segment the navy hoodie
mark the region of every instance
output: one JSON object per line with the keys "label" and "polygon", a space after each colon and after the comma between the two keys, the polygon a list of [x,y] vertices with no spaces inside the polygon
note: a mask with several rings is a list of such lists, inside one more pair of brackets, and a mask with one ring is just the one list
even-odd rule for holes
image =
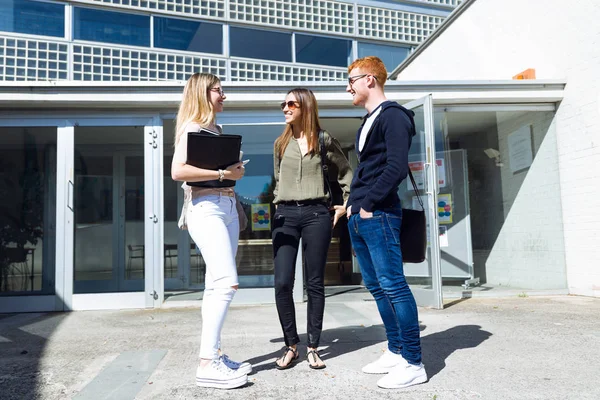
{"label": "navy hoodie", "polygon": [[400,203],[398,188],[401,182],[408,176],[408,153],[412,140],[415,135],[414,113],[395,102],[387,100],[375,109],[381,107],[381,112],[376,118],[370,130],[361,152],[359,148],[359,142],[361,130],[367,119],[372,113],[365,116],[357,133],[355,147],[358,156],[359,164],[354,174],[348,202],[353,214],[359,213],[361,208],[368,212],[394,206]]}

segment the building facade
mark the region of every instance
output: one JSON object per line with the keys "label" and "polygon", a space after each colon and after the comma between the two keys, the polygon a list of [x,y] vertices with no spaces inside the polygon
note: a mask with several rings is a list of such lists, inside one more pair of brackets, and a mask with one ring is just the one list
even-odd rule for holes
{"label": "building facade", "polygon": [[[3,193],[0,292],[6,310],[76,309],[155,306],[171,293],[202,290],[204,263],[185,232],[178,230],[176,223],[182,201],[180,189],[169,177],[173,126],[178,100],[172,100],[191,73],[212,72],[223,80],[232,109],[221,121],[227,132],[245,134],[244,152],[253,159],[246,178],[237,188],[252,226],[241,234],[239,260],[241,288],[254,289],[244,300],[245,290],[241,294],[242,301],[272,301],[273,270],[268,219],[272,189],[272,142],[282,129],[282,119],[263,107],[271,101],[264,97],[262,105],[254,102],[264,83],[240,92],[233,84],[253,81],[324,82],[343,81],[350,61],[365,55],[379,55],[391,71],[454,10],[459,0],[353,1],[260,1],[238,0],[191,1],[182,0],[136,1],[49,1],[13,0],[0,3],[0,81],[4,85],[0,142]],[[340,227],[332,241],[327,284],[345,284],[361,282],[349,251],[349,240]],[[18,100],[29,82],[43,92],[60,85],[57,101]],[[345,145],[351,157],[352,137],[346,133]],[[254,224],[252,218],[266,211],[266,217]],[[285,92],[280,86],[275,91],[278,102]],[[28,298],[25,308],[13,304]],[[152,99],[139,95],[140,86]],[[260,117],[252,114],[259,107]],[[300,285],[296,298],[302,297]]]}
{"label": "building facade", "polygon": [[[497,226],[493,241],[477,246],[482,266],[495,284],[512,284],[518,286],[567,287],[570,294],[600,296],[600,250],[597,245],[600,199],[597,194],[600,181],[598,144],[600,140],[600,51],[598,44],[600,29],[593,21],[600,17],[600,5],[590,1],[573,2],[567,9],[560,9],[560,1],[508,1],[479,0],[466,2],[452,21],[396,71],[398,80],[408,82],[425,79],[458,80],[505,80],[529,68],[534,69],[537,80],[560,79],[567,83],[563,99],[558,105],[556,113],[549,116],[546,122],[529,117],[522,118],[519,126],[510,126],[493,134],[481,128],[470,144],[471,151],[482,154],[491,138],[498,144],[499,156],[505,163],[496,182],[502,189],[494,196],[481,194],[488,201],[495,196],[500,207],[480,211],[490,215],[490,223]],[[517,149],[511,147],[510,134],[524,125],[531,126],[531,166],[518,171],[511,170],[510,161]],[[473,38],[466,45],[456,45],[464,37]],[[576,26],[568,22],[578,18],[582,22]],[[507,124],[497,117],[498,126]],[[481,180],[490,176],[484,173]]]}
{"label": "building facade", "polygon": [[379,55],[391,71],[445,19],[460,0],[414,0],[396,1],[266,0],[157,0],[151,1],[129,0],[58,1],[11,0],[0,3],[0,80],[140,81],[157,80],[186,80],[189,75],[198,71],[212,72],[225,81],[275,80],[280,81],[328,81],[345,79],[345,69],[353,59],[366,55]]}
{"label": "building facade", "polygon": [[[225,1],[190,2],[158,1],[105,1],[39,2],[18,0],[4,3],[0,23],[0,145],[2,205],[0,311],[35,311],[168,306],[178,297],[178,304],[193,304],[202,296],[204,263],[186,233],[176,228],[183,194],[170,177],[174,120],[185,79],[192,73],[205,70],[221,76],[227,96],[226,109],[218,118],[226,133],[242,134],[244,154],[251,159],[244,179],[235,186],[251,224],[240,236],[239,261],[240,288],[236,302],[273,302],[273,270],[269,218],[272,213],[273,142],[285,125],[277,105],[291,87],[299,85],[311,88],[318,98],[323,126],[338,139],[354,164],[354,135],[365,110],[353,108],[345,89],[346,67],[354,58],[373,54],[381,57],[391,71],[411,53],[457,6],[450,1],[333,2]],[[567,294],[566,266],[559,229],[562,219],[562,203],[550,195],[543,210],[554,216],[547,233],[539,234],[528,224],[525,239],[529,258],[540,258],[537,279],[517,279],[514,270],[527,270],[529,263],[509,268],[511,237],[502,231],[511,217],[515,233],[523,215],[535,215],[521,199],[538,204],[541,198],[520,196],[524,181],[534,194],[542,190],[528,181],[556,183],[560,176],[551,166],[556,156],[555,114],[565,89],[565,81],[553,74],[539,81],[431,81],[444,76],[431,69],[417,81],[391,81],[385,86],[388,97],[416,111],[418,132],[409,157],[426,205],[429,230],[429,251],[426,263],[404,266],[420,305],[441,307],[442,283],[450,291],[479,282],[520,291],[550,290]],[[345,224],[335,230],[326,268],[327,285],[360,285],[359,268],[351,253]],[[531,160],[521,153],[520,168],[512,172],[508,150],[513,140],[531,136]],[[405,207],[418,207],[414,194],[403,185],[400,189]],[[547,235],[553,237],[554,259],[544,254]],[[297,259],[297,283],[302,281],[302,255]],[[296,285],[295,300],[302,301],[302,285]],[[505,247],[494,246],[499,238],[510,243]]]}

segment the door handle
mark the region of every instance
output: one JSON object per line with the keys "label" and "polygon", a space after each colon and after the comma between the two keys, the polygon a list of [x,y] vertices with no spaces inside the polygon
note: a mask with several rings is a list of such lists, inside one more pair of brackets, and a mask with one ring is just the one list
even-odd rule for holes
{"label": "door handle", "polygon": [[433,193],[429,191],[429,172],[431,168],[431,163],[424,163],[423,183],[424,187],[424,192],[427,194],[432,195]]}
{"label": "door handle", "polygon": [[70,179],[68,182],[67,205],[67,207],[74,213],[73,200],[74,184]]}

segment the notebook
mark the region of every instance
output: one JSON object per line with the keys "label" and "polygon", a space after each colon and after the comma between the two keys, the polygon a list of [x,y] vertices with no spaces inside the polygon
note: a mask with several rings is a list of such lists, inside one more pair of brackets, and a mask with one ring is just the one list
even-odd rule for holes
{"label": "notebook", "polygon": [[[239,162],[242,139],[241,135],[228,135],[224,134],[220,135],[214,132],[202,128],[199,132],[188,132],[187,155],[187,164],[200,168],[213,170],[224,169],[233,164]],[[223,187],[230,187],[235,186],[235,181],[231,180],[224,180],[221,182],[217,180],[212,181],[194,182],[187,182],[189,186],[214,188]]]}

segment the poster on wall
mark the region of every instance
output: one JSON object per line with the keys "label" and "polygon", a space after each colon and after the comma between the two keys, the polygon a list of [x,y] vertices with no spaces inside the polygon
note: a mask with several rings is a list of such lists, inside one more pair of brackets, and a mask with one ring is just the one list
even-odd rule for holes
{"label": "poster on wall", "polygon": [[453,207],[452,203],[451,194],[438,194],[438,219],[440,224],[451,224],[453,215]]}
{"label": "poster on wall", "polygon": [[[424,189],[424,167],[425,163],[422,161],[417,161],[413,162],[408,163],[418,189]],[[445,161],[442,157],[441,159],[436,159],[436,162],[438,174],[438,184],[440,188],[446,186],[446,176]],[[412,183],[408,177],[406,180],[407,190],[413,190]]]}
{"label": "poster on wall", "polygon": [[261,231],[270,230],[271,228],[270,203],[263,203],[261,204],[252,204],[251,209],[252,231]]}
{"label": "poster on wall", "polygon": [[449,247],[448,232],[447,227],[445,226],[439,226],[439,243],[440,247]]}
{"label": "poster on wall", "polygon": [[510,166],[511,172],[515,173],[516,172],[530,167],[533,161],[531,125],[528,124],[520,128],[508,136],[508,147]]}
{"label": "poster on wall", "polygon": [[[440,247],[449,247],[448,226],[438,226],[439,234],[439,241]],[[418,198],[414,195],[412,205],[412,209],[420,210],[421,208]],[[427,240],[427,246],[430,246],[430,233],[429,218],[427,218],[426,230]],[[450,212],[450,216],[444,216],[445,218],[449,218],[451,222],[442,222],[441,216],[439,219],[440,224],[445,223],[443,224],[451,223],[452,219],[452,208],[448,211],[445,210],[446,203],[443,208],[444,208],[444,213]],[[443,196],[449,196],[444,200],[444,204],[447,200],[450,205],[451,194],[440,194],[438,196],[438,207],[441,201],[440,202],[439,198]],[[428,203],[424,202],[424,209],[427,216],[427,204]]]}

